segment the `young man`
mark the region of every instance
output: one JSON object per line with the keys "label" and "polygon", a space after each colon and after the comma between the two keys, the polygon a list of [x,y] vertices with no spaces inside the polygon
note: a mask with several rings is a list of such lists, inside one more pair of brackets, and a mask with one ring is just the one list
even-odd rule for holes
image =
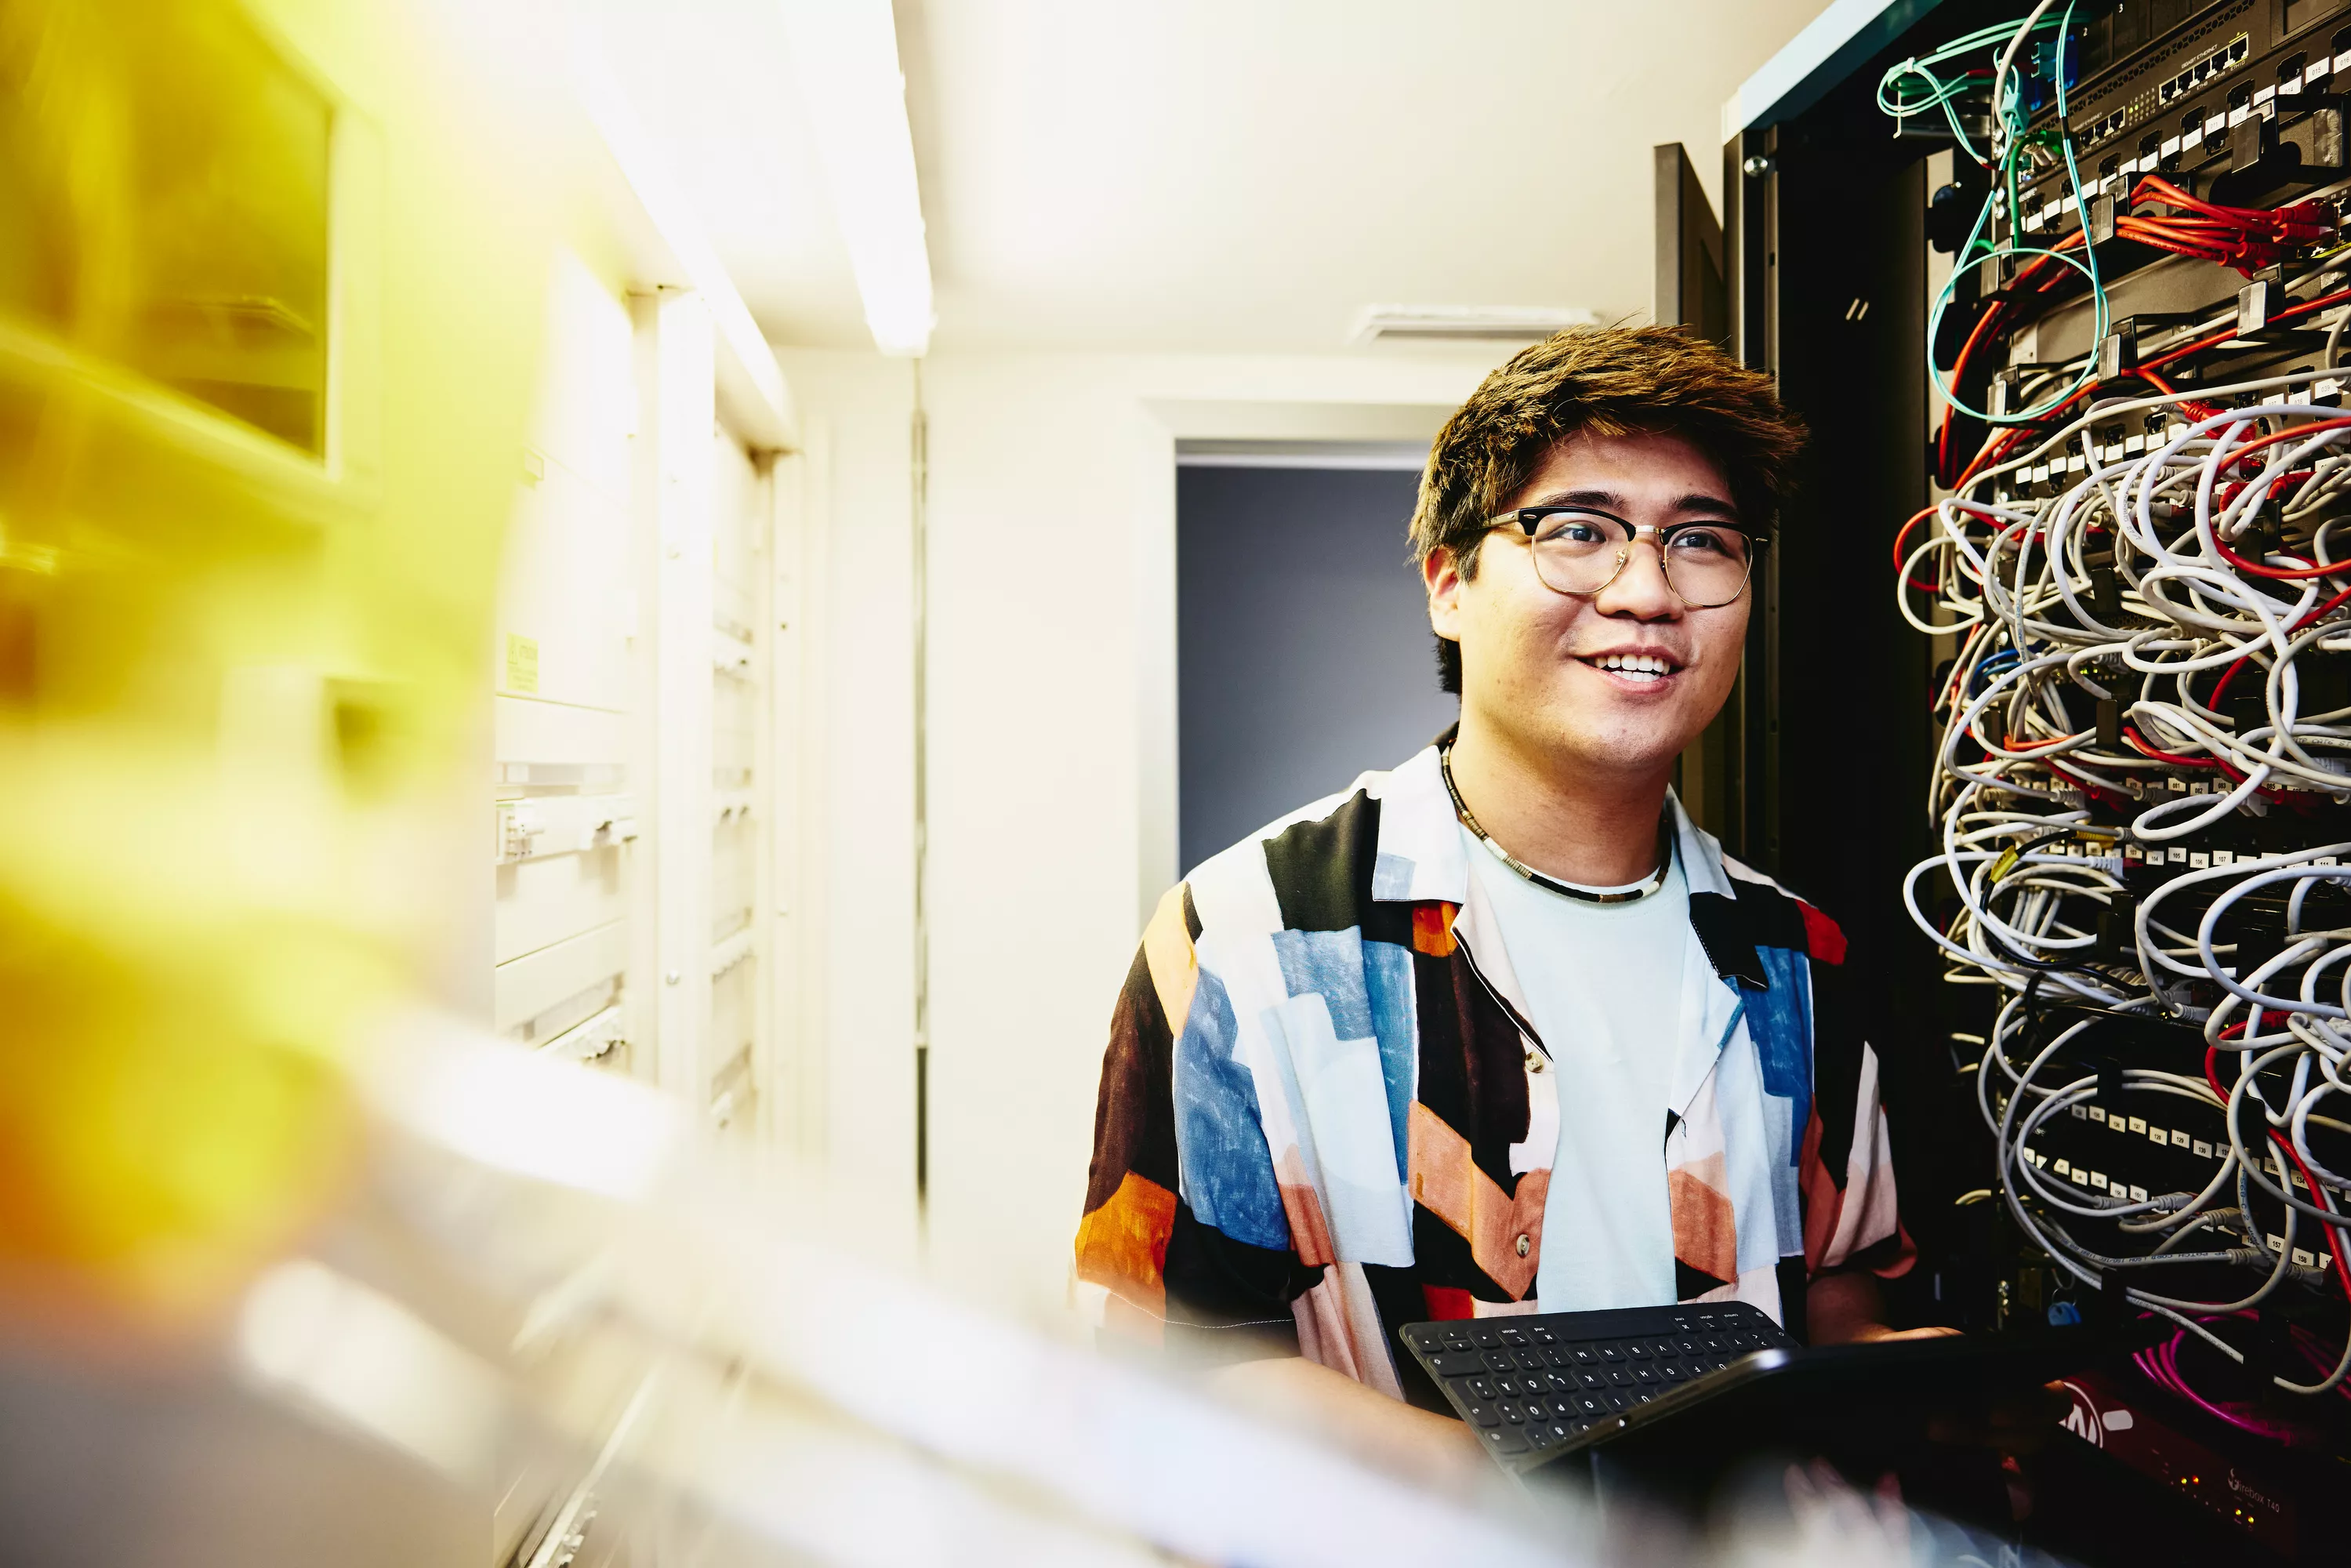
{"label": "young man", "polygon": [[1100,1090],[1094,1162],[1077,1246],[1080,1276],[1109,1287],[1111,1318],[1235,1364],[1228,1380],[1284,1388],[1399,1442],[1460,1442],[1427,1411],[1445,1406],[1394,1337],[1410,1321],[1740,1298],[1825,1343],[1886,1336],[1875,1278],[1907,1269],[1873,1054],[1840,981],[1845,939],[1827,916],[1722,854],[1669,793],[1674,761],[1729,697],[1742,653],[1755,567],[1802,434],[1762,376],[1677,329],[1577,329],[1524,350],[1491,375],[1438,435],[1411,521],[1447,688],[1462,697],[1458,727],[1393,772],[1370,774],[1206,862],[1160,904],[1117,1006]]}

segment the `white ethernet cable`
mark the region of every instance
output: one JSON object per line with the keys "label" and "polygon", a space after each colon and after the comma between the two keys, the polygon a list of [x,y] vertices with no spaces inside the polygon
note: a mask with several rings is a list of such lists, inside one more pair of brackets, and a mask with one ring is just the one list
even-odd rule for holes
{"label": "white ethernet cable", "polygon": [[[2351,418],[2297,394],[2319,371],[2103,402],[1975,478],[1935,509],[1933,532],[1900,557],[1899,612],[1917,631],[1962,639],[1938,707],[1945,722],[1928,801],[1941,849],[1906,877],[1905,904],[1958,977],[2005,993],[1976,1078],[1980,1108],[1999,1144],[1999,1189],[2012,1218],[2065,1273],[2087,1287],[2123,1270],[2126,1300],[2177,1322],[2239,1362],[2243,1356],[2196,1320],[2265,1302],[2288,1281],[2323,1277],[2294,1260],[2298,1230],[2334,1239],[2351,1225],[2351,1179],[2311,1154],[2312,1128],[2351,1134],[2320,1103],[2351,1089],[2351,930],[2308,925],[2313,889],[2351,885],[2351,840],[2264,854],[2206,848],[2253,815],[2325,810],[2351,799],[2351,707],[2321,712],[2306,699],[2301,660],[2351,655],[2351,572],[2331,581],[2351,520]],[[2219,1166],[2200,1191],[2112,1198],[2049,1176],[2029,1151],[2040,1128],[2097,1096],[2097,1075],[2042,1082],[2086,1022],[2062,1030],[2022,1067],[2011,1054],[2035,1002],[2064,999],[2201,1022],[2208,1045],[2241,1063],[2233,1088],[2141,1067],[2120,1072],[2124,1092],[2173,1097],[2223,1118]],[[2283,946],[2244,966],[2225,934],[2244,900],[2284,896]],[[2258,1270],[2259,1279],[2231,1300],[2192,1300],[2152,1285],[2166,1270]],[[2136,1256],[2087,1243],[2067,1227],[2103,1221],[2157,1244]],[[1948,929],[1928,915],[1920,889],[1938,872],[1955,900]],[[2176,857],[2182,869],[2135,899],[2129,872]],[[2351,1375],[2351,1343],[2330,1375],[2313,1384],[2274,1380],[2294,1394],[2325,1393]],[[2100,909],[2130,911],[2123,953],[2099,939]],[[2264,1238],[2247,1205],[2254,1193],[2281,1214],[2282,1235]],[[2113,432],[2156,416],[2160,435],[2126,444]],[[2111,704],[2105,734],[2078,716],[2094,703]],[[2027,476],[2063,475],[2053,495],[2032,496]],[[2224,674],[2237,719],[2212,704]],[[2252,1137],[2255,1114],[2283,1142]]]}

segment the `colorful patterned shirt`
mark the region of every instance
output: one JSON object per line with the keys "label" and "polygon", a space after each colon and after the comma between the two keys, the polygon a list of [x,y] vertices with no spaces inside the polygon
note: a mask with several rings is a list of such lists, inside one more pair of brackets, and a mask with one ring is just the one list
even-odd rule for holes
{"label": "colorful patterned shirt", "polygon": [[[1116,1006],[1099,1093],[1093,1163],[1076,1246],[1078,1276],[1108,1288],[1111,1324],[1238,1357],[1291,1349],[1393,1396],[1442,1407],[1395,1337],[1408,1322],[1532,1312],[1562,1092],[1473,881],[1434,746],[1391,773],[1373,773],[1210,859],[1160,903]],[[1780,1318],[1784,1294],[1823,1270],[1863,1266],[1893,1277],[1913,1260],[1899,1222],[1876,1059],[1843,979],[1845,937],[1823,914],[1730,859],[1670,800],[1695,936],[1685,967],[1670,1103],[1663,1131],[1678,1299],[1750,1301]]]}

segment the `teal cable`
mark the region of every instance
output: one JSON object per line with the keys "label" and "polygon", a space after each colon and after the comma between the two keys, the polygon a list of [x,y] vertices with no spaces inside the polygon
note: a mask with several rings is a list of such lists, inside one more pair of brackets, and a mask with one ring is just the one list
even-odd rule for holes
{"label": "teal cable", "polygon": [[[2060,406],[2095,380],[2096,358],[2093,350],[2077,377],[2046,402],[2017,413],[1997,416],[1965,402],[1934,363],[1933,346],[1965,268],[1995,250],[1982,239],[1997,197],[1989,193],[1950,277],[1937,295],[1928,328],[1928,368],[1933,383],[1953,409],[1994,425],[2012,425],[2031,421]],[[2009,81],[1995,82],[1994,117],[2008,132],[2008,147],[2002,157],[2002,185],[2008,193],[2011,235],[2022,232],[2022,210],[2015,170],[2026,142],[2029,118],[2019,112],[2021,78],[2013,87]],[[2064,158],[2076,211],[2086,231],[2087,206],[2069,125],[2069,102],[2064,77],[2075,0],[2070,0],[2057,25],[2058,39],[2053,72],[2058,112],[2057,144]],[[2007,255],[2050,256],[2081,273],[2089,282],[2095,305],[2093,341],[2102,340],[2111,329],[2111,304],[2097,270],[2095,249],[2085,242],[2081,258],[2046,247],[2011,244]],[[1985,30],[1961,42],[1975,47],[1991,38],[2013,37],[2014,27]],[[1954,43],[1937,52],[1938,56],[1961,47]]]}

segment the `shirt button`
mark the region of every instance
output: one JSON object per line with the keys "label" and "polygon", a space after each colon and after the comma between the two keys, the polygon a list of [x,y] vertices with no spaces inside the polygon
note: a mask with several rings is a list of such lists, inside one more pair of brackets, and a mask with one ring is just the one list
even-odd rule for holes
{"label": "shirt button", "polygon": [[1530,1236],[1522,1233],[1517,1237],[1515,1244],[1517,1255],[1521,1258],[1529,1256],[1531,1247]]}

